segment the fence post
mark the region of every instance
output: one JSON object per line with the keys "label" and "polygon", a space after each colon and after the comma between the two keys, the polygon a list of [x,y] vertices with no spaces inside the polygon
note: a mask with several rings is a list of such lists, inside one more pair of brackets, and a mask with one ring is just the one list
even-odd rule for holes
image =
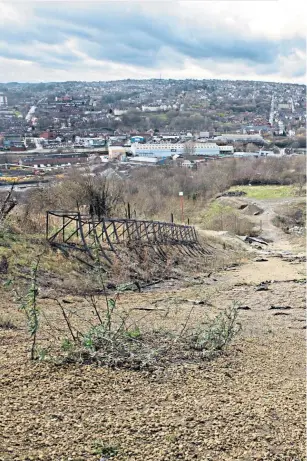
{"label": "fence post", "polygon": [[49,213],[47,210],[46,219],[46,240],[48,240],[49,232]]}
{"label": "fence post", "polygon": [[127,204],[127,209],[128,219],[131,219],[131,216],[130,203]]}
{"label": "fence post", "polygon": [[171,223],[174,223],[174,216],[172,212],[171,215]]}

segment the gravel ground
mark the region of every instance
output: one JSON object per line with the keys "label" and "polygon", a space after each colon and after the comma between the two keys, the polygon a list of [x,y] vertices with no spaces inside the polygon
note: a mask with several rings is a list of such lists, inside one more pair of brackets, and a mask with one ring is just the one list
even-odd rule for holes
{"label": "gravel ground", "polygon": [[[1,391],[1,438],[0,461],[22,460],[71,461],[110,459],[104,453],[117,452],[112,459],[137,461],[204,460],[240,460],[303,461],[305,453],[305,401],[304,314],[304,287],[302,283],[286,282],[271,284],[268,291],[258,292],[253,285],[240,285],[240,273],[245,274],[248,268],[244,266],[226,274],[221,274],[210,296],[210,306],[198,306],[195,316],[200,315],[202,309],[216,312],[237,298],[251,309],[240,311],[244,331],[226,355],[211,362],[178,366],[155,375],[136,372],[79,366],[56,367],[43,363],[30,364],[26,356],[26,338],[22,330],[1,331],[1,358],[2,368]],[[171,293],[126,294],[122,298],[122,303],[162,306],[176,304],[176,316],[184,318],[193,297],[199,299],[209,291],[207,286],[197,285],[179,289]],[[275,305],[291,304],[291,309],[278,316],[268,307]],[[7,305],[2,308],[9,312],[11,308]],[[301,271],[297,264],[295,270]]]}

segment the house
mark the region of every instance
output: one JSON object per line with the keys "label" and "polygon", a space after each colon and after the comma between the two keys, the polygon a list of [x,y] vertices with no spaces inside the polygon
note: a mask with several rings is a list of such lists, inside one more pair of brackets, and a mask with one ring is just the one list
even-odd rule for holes
{"label": "house", "polygon": [[23,136],[13,135],[5,135],[3,142],[3,145],[4,149],[14,151],[21,151],[26,150],[26,145]]}
{"label": "house", "polygon": [[116,109],[116,107],[113,111],[114,116],[120,116],[128,112],[127,110],[120,109]]}
{"label": "house", "polygon": [[42,132],[39,136],[40,138],[44,138],[46,140],[51,140],[56,139],[57,135],[55,132],[50,131],[46,130],[48,131]]}
{"label": "house", "polygon": [[80,145],[86,147],[102,147],[106,145],[106,141],[104,137],[82,137],[76,136],[75,138],[75,142]]}
{"label": "house", "polygon": [[248,142],[261,143],[265,143],[265,141],[261,135],[257,134],[222,134],[222,135],[214,137],[215,142],[216,141],[231,142]]}
{"label": "house", "polygon": [[148,106],[142,105],[141,109],[143,113],[144,112],[157,112],[161,110],[159,106]]}

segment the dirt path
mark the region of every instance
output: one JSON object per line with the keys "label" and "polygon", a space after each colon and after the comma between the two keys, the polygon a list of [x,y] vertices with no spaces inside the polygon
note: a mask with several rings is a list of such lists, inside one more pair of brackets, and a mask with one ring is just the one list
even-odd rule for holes
{"label": "dirt path", "polygon": [[284,206],[294,204],[302,201],[302,198],[289,198],[287,199],[263,200],[249,200],[254,203],[260,208],[265,211],[261,214],[253,218],[255,222],[262,225],[262,235],[266,236],[271,241],[270,248],[271,250],[280,251],[286,251],[295,252],[296,250],[293,245],[293,241],[291,242],[288,235],[284,233],[282,229],[278,227],[276,227],[273,223],[274,218],[276,218],[277,214],[275,210],[280,205]]}
{"label": "dirt path", "polygon": [[[298,198],[290,198],[286,199],[260,200],[243,199],[247,202],[254,204],[264,212],[256,216],[249,217],[255,224],[258,228],[262,228],[261,235],[269,242],[267,246],[263,246],[262,249],[252,248],[245,244],[239,237],[233,236],[226,232],[207,231],[197,228],[198,232],[205,237],[208,236],[215,236],[232,245],[247,252],[252,251],[261,258],[265,259],[268,261],[257,262],[253,260],[243,265],[236,270],[233,276],[236,280],[245,283],[258,283],[268,280],[291,280],[305,277],[306,273],[304,264],[297,264],[295,260],[289,263],[288,259],[299,257],[304,257],[305,253],[304,243],[302,239],[298,243],[280,228],[276,227],[273,223],[274,218],[277,216],[276,209],[279,205],[286,205],[298,203],[302,200]],[[284,256],[283,258],[277,256]]]}

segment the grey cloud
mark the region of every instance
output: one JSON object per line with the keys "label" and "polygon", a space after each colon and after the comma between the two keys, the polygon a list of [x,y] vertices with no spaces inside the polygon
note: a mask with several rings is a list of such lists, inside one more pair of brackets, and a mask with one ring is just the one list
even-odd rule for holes
{"label": "grey cloud", "polygon": [[[160,15],[144,12],[137,3],[119,2],[115,4],[110,2],[97,4],[67,4],[50,3],[34,7],[34,17],[20,28],[16,27],[12,32],[8,26],[4,31],[3,38],[7,44],[6,50],[0,49],[0,56],[11,57],[15,59],[29,59],[29,53],[24,53],[19,45],[28,46],[32,53],[31,59],[45,67],[62,66],[69,69],[70,64],[79,63],[81,58],[69,52],[57,53],[52,49],[44,56],[36,51],[36,42],[48,45],[63,45],[67,39],[74,38],[80,51],[92,59],[152,69],[172,65],[187,58],[198,61],[202,66],[207,59],[213,59],[217,62],[242,62],[259,69],[261,67],[264,74],[278,65],[278,56],[289,56],[293,49],[305,50],[305,40],[301,37],[278,41],[265,38],[253,38],[246,30],[246,36],[223,23],[223,18],[219,18],[216,24],[205,25],[201,28],[192,24],[183,24],[177,21],[176,15],[165,17],[162,9]],[[180,5],[174,3],[175,8]]]}

